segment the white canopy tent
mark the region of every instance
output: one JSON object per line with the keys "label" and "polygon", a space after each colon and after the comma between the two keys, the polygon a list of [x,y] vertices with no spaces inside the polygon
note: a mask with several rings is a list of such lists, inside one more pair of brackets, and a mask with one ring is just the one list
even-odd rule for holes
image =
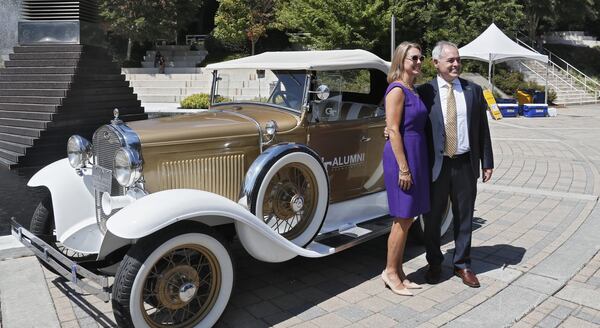
{"label": "white canopy tent", "polygon": [[[519,45],[507,36],[493,23],[486,30],[472,41],[458,50],[462,59],[471,59],[488,62],[488,80],[491,88],[492,67],[496,63],[512,60],[525,58],[547,63],[548,61],[548,56],[532,51]],[[547,75],[546,80],[545,92],[547,92]],[[545,99],[548,99],[546,94]]]}

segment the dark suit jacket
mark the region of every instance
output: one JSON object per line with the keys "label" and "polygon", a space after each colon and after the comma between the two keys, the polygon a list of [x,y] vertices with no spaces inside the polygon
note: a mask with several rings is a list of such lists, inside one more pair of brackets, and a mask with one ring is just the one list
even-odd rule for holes
{"label": "dark suit jacket", "polygon": [[[480,174],[479,163],[481,163],[481,168],[494,168],[493,157],[491,140],[486,112],[487,106],[480,86],[466,80],[458,78],[462,87],[466,102],[471,160],[474,176],[479,179]],[[417,90],[429,113],[429,119],[427,123],[428,143],[430,164],[432,169],[432,181],[436,181],[440,173],[442,165],[445,141],[445,132],[443,116],[438,87],[437,78],[418,87]]]}

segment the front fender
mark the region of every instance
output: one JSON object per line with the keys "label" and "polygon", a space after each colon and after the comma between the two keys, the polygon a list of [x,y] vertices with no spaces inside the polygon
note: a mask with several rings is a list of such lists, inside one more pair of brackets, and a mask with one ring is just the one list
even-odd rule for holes
{"label": "front fender", "polygon": [[[44,186],[48,188],[51,194],[57,240],[69,247],[87,252],[93,252],[98,250],[103,235],[96,226],[95,207],[94,195],[91,175],[78,175],[68,162],[68,159],[64,158],[46,166],[36,173],[28,182],[28,186],[33,187]],[[79,231],[87,231],[85,240],[80,238],[74,238]]]}
{"label": "front fender", "polygon": [[107,222],[107,227],[110,232],[119,237],[129,239],[138,239],[149,235],[177,222],[185,220],[192,220],[202,222],[219,218],[227,218],[234,221],[240,242],[253,257],[266,262],[280,262],[288,260],[298,255],[308,257],[320,257],[326,255],[299,247],[286,239],[270,228],[261,220],[240,205],[226,198],[216,194],[200,190],[184,189],[173,189],[154,193],[137,200],[112,216]]}

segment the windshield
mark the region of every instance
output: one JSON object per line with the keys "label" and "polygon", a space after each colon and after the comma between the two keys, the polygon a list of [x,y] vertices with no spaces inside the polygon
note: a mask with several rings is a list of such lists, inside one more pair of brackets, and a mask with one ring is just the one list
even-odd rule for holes
{"label": "windshield", "polygon": [[256,70],[238,69],[232,69],[230,70],[221,70],[217,72],[217,82],[215,88],[214,104],[229,102],[251,102],[272,104],[286,107],[299,112],[301,108],[304,97],[307,74],[305,71]]}

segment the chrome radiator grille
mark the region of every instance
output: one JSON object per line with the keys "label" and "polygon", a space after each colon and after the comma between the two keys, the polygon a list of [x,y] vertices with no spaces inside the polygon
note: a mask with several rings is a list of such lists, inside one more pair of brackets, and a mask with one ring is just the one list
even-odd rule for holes
{"label": "chrome radiator grille", "polygon": [[[93,145],[95,160],[95,164],[109,170],[114,171],[113,162],[115,153],[122,145],[118,134],[119,133],[107,126],[103,126],[96,131],[93,138]],[[101,201],[102,193],[95,190],[95,203],[96,219],[103,233],[106,231],[106,222],[110,216],[117,212],[118,209],[114,210],[108,215],[104,214]],[[111,196],[115,196],[124,195],[125,189],[113,177],[111,185]]]}
{"label": "chrome radiator grille", "polygon": [[231,155],[214,156],[185,160],[164,162],[159,166],[160,184],[160,190],[181,188],[196,189],[207,191],[221,195],[234,201],[238,201],[241,185],[244,178],[244,154],[233,154]]}

